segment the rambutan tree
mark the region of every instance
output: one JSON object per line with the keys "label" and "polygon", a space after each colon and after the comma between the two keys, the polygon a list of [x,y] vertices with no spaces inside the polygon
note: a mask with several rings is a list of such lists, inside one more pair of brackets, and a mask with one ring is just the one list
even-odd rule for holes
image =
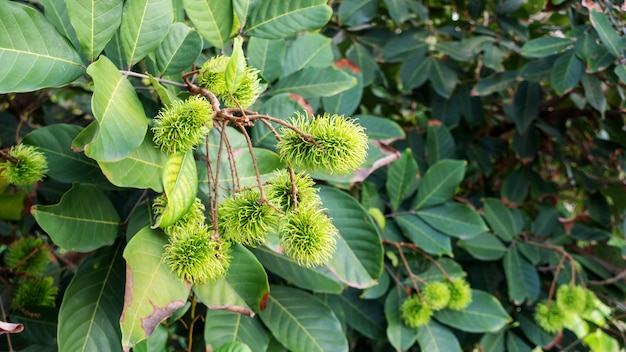
{"label": "rambutan tree", "polygon": [[624,120],[626,77],[624,3],[533,0],[529,1],[303,0],[62,0],[0,1],[0,262],[1,351],[121,351],[472,351],[621,351],[626,344],[623,302],[626,297],[626,201]]}

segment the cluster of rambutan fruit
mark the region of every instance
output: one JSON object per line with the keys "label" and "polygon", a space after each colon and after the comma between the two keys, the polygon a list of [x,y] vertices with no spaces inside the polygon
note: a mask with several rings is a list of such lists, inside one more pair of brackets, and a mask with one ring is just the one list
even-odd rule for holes
{"label": "cluster of rambutan fruit", "polygon": [[401,306],[401,315],[405,324],[409,327],[416,328],[428,324],[434,312],[444,309],[461,310],[465,309],[472,301],[472,294],[470,285],[464,278],[455,278],[444,281],[432,281],[425,284],[419,293],[413,295],[407,298]]}
{"label": "cluster of rambutan fruit", "polygon": [[[217,218],[207,223],[205,207],[197,198],[179,219],[162,227],[170,239],[164,250],[165,262],[179,277],[192,283],[205,283],[224,276],[229,266],[229,249],[234,242],[253,247],[264,243],[270,235],[277,235],[284,253],[302,266],[315,266],[324,264],[335,252],[337,230],[323,210],[313,179],[303,171],[322,171],[330,173],[346,173],[354,171],[366,160],[368,141],[363,128],[353,120],[340,115],[309,116],[297,113],[278,132],[276,147],[279,155],[288,165],[288,169],[276,170],[270,179],[262,185],[242,189],[235,192],[217,206]],[[214,96],[192,95],[184,101],[176,101],[162,110],[154,119],[154,143],[165,153],[188,153],[202,143],[212,127],[216,109],[214,97],[225,107],[238,109],[242,112],[255,102],[261,92],[257,70],[246,66],[237,87],[227,87],[225,76],[231,57],[219,56],[206,61],[198,72],[198,84]],[[164,194],[156,198],[153,204],[155,215],[161,216],[167,209],[168,197]]]}
{"label": "cluster of rambutan fruit", "polygon": [[583,317],[591,313],[596,307],[598,300],[596,296],[593,292],[578,285],[570,285],[564,284],[559,286],[556,292],[555,299],[551,300],[547,300],[537,303],[534,314],[534,318],[539,326],[548,332],[553,333],[560,331],[570,323],[576,315]]}

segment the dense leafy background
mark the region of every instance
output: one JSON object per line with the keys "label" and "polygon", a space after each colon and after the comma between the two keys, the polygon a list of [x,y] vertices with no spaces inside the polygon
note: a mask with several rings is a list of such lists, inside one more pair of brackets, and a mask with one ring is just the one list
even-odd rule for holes
{"label": "dense leafy background", "polygon": [[[624,113],[626,109],[625,3],[562,0],[438,1],[395,0],[287,1],[255,0],[50,0],[20,2],[0,0],[0,136],[3,149],[20,142],[36,146],[47,156],[50,168],[46,180],[32,187],[3,186],[0,196],[0,231],[3,249],[17,238],[28,235],[42,236],[55,252],[46,272],[60,289],[56,306],[9,309],[19,274],[2,269],[2,320],[25,324],[23,333],[1,336],[1,350],[115,351],[133,346],[135,351],[185,350],[193,343],[194,350],[244,351],[292,351],[403,350],[440,351],[623,350],[626,343],[625,316],[626,201]],[[207,201],[216,169],[220,167],[219,184],[225,189],[256,184],[254,163],[241,132],[231,128],[213,134],[192,154],[169,157],[154,147],[148,126],[160,107],[187,95],[180,76],[220,52],[230,55],[234,37],[243,38],[247,63],[259,70],[267,89],[252,109],[285,120],[297,111],[341,113],[358,118],[370,138],[369,157],[363,168],[350,175],[314,174],[327,212],[339,230],[336,255],[324,266],[304,269],[281,253],[274,242],[254,248],[236,247],[229,275],[215,283],[190,287],[170,273],[160,255],[166,240],[155,224],[147,200],[164,191],[185,203],[192,193]],[[402,324],[400,304],[424,282],[465,276],[473,288],[473,303],[462,311],[440,310],[427,325],[414,329]],[[549,335],[532,320],[536,303],[554,295],[554,286],[573,282],[593,290],[602,302],[591,316],[572,320],[562,332]],[[258,123],[250,130],[262,180],[285,165],[275,152],[275,140],[268,126]],[[233,175],[224,150],[219,147],[219,138],[228,138],[239,173]],[[172,188],[179,179],[187,186]]]}

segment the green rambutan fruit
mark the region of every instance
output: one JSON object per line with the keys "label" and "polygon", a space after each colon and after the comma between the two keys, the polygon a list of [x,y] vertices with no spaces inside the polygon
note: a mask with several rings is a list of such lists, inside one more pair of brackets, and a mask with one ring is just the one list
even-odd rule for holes
{"label": "green rambutan fruit", "polygon": [[[293,211],[295,202],[293,195],[293,184],[288,170],[278,170],[274,172],[274,177],[269,180],[265,190],[268,197],[277,208],[285,212]],[[321,205],[321,199],[317,193],[317,189],[313,187],[315,183],[311,177],[304,173],[296,173],[294,179],[296,193],[295,193],[298,206],[309,207],[317,207]]]}
{"label": "green rambutan fruit", "polygon": [[447,308],[454,310],[462,310],[466,308],[472,301],[472,295],[471,288],[469,284],[465,279],[461,278],[456,278],[452,280],[452,282],[448,283],[448,287],[450,292],[450,300],[448,304]]}
{"label": "green rambutan fruit", "polygon": [[[164,227],[163,230],[168,236],[178,232],[182,232],[199,227],[205,226],[205,206],[199,198],[196,198],[187,212],[178,220],[172,225]],[[167,199],[164,193],[154,199],[152,208],[156,219],[163,213],[163,212],[167,204]]]}
{"label": "green rambutan fruit", "polygon": [[300,265],[310,267],[321,265],[325,263],[334,254],[336,247],[336,241],[335,237],[338,233],[330,218],[319,209],[311,207],[299,207],[297,211],[287,213],[287,218],[280,235],[280,243],[284,250],[287,256],[293,259]]}
{"label": "green rambutan fruit", "polygon": [[437,311],[447,307],[449,303],[450,299],[450,290],[448,285],[442,282],[435,281],[427,283],[422,292],[424,301],[432,310]]}
{"label": "green rambutan fruit", "polygon": [[255,189],[247,189],[233,195],[222,202],[218,207],[219,227],[222,238],[232,242],[236,242],[246,245],[253,246],[264,243],[270,233],[276,231],[280,224],[282,217],[267,201],[262,202],[260,192]]}
{"label": "green rambutan fruit", "polygon": [[14,296],[12,304],[14,308],[18,308],[40,306],[55,306],[55,302],[58,291],[58,287],[54,286],[54,281],[52,277],[34,278],[28,277],[21,281]]}
{"label": "green rambutan fruit", "polygon": [[581,310],[585,305],[586,301],[586,297],[585,290],[580,286],[572,286],[563,284],[559,286],[557,290],[556,297],[556,304],[564,311],[568,312],[575,313]]}
{"label": "green rambutan fruit", "polygon": [[222,102],[225,107],[236,108],[240,106],[245,109],[252,105],[256,100],[261,92],[259,73],[258,69],[248,66],[245,67],[245,73],[239,84],[230,95],[226,83],[225,72],[231,57],[221,56],[217,56],[206,61],[199,70],[199,84],[217,96]]}
{"label": "green rambutan fruit", "polygon": [[8,181],[8,182],[18,186],[26,186],[42,180],[48,169],[47,160],[43,153],[39,152],[36,147],[22,144],[19,144],[10,148],[8,154],[10,158],[0,163],[0,176]]}
{"label": "green rambutan fruit", "polygon": [[291,119],[290,123],[303,133],[313,137],[313,141],[305,139],[300,133],[285,127],[281,129],[281,138],[277,145],[278,152],[281,158],[297,168],[313,171],[320,170],[329,173],[349,173],[355,171],[363,164],[367,157],[368,137],[364,132],[364,128],[352,119],[336,114],[331,115],[326,113],[322,116],[310,117],[297,113],[296,117]]}
{"label": "green rambutan fruit", "polygon": [[42,239],[32,236],[28,236],[16,240],[10,244],[5,253],[4,260],[6,267],[17,272],[22,272],[36,276],[42,275],[50,261],[49,259],[50,249],[44,244]]}
{"label": "green rambutan fruit", "polygon": [[598,299],[594,292],[590,290],[584,290],[585,296],[585,303],[581,309],[580,309],[579,313],[581,316],[585,316],[593,312],[596,307],[596,306]]}
{"label": "green rambutan fruit", "polygon": [[425,325],[429,322],[433,314],[433,311],[430,306],[417,295],[413,295],[405,300],[401,306],[401,315],[404,322],[408,327],[415,328]]}
{"label": "green rambutan fruit", "polygon": [[547,302],[543,301],[536,305],[534,314],[534,318],[537,323],[541,328],[550,333],[555,333],[563,329],[571,315],[559,307],[559,305],[554,303],[548,306]]}
{"label": "green rambutan fruit", "polygon": [[172,153],[185,153],[193,149],[202,142],[212,127],[212,117],[213,109],[209,101],[199,95],[193,95],[184,101],[173,101],[171,105],[160,111],[158,115],[154,118],[153,137],[154,142],[163,152]]}

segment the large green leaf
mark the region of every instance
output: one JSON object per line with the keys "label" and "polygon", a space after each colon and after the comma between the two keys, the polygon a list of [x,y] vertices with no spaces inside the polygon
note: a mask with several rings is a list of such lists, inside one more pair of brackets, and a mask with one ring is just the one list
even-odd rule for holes
{"label": "large green leaf", "polygon": [[308,293],[297,289],[281,286],[272,286],[266,309],[259,314],[264,323],[280,343],[292,351],[303,351],[318,352],[330,351],[337,352],[348,351],[348,343],[340,324],[333,312],[325,305],[316,298]]}
{"label": "large green leaf", "polygon": [[428,224],[437,230],[442,232],[450,236],[466,239],[474,237],[488,230],[480,215],[473,209],[466,205],[454,202],[447,202],[442,205],[417,211],[417,215]]}
{"label": "large green leaf", "polygon": [[503,330],[496,333],[488,333],[484,334],[480,340],[480,347],[482,351],[487,352],[506,352],[504,343],[505,341],[505,331]]}
{"label": "large green leaf", "polygon": [[335,66],[356,79],[356,85],[349,89],[341,92],[335,95],[321,98],[326,112],[340,115],[351,116],[359,107],[363,93],[363,84],[362,75],[358,67],[356,67],[349,59],[343,59],[335,62]]}
{"label": "large green leaf", "polygon": [[129,65],[133,65],[155,50],[168,33],[174,16],[171,0],[135,0],[125,2],[120,30],[120,35],[122,47],[126,61]]}
{"label": "large green leaf", "polygon": [[64,0],[40,0],[39,3],[44,6],[44,16],[57,30],[61,34],[71,42],[75,49],[80,50],[80,45],[76,36],[76,32],[70,22],[68,12],[67,5]]}
{"label": "large green leaf", "polygon": [[590,21],[604,45],[613,56],[617,57],[621,57],[623,53],[624,45],[623,39],[617,31],[613,27],[611,23],[604,13],[594,8],[592,8],[589,12]]}
{"label": "large green leaf", "polygon": [[311,268],[302,267],[294,260],[281,253],[278,253],[267,247],[261,247],[250,249],[263,265],[270,271],[299,287],[322,293],[333,293],[337,294],[342,292],[345,286],[326,266]]}
{"label": "large green leaf", "polygon": [[161,152],[154,144],[152,140],[152,133],[148,131],[143,143],[137,148],[127,157],[118,161],[112,162],[98,162],[101,169],[110,182],[119,187],[150,188],[158,193],[163,191],[161,175],[163,171],[163,167],[167,159],[167,155]]}
{"label": "large green leaf", "polygon": [[293,73],[306,67],[326,67],[332,64],[334,58],[330,38],[316,33],[307,33],[297,38],[288,48],[282,68],[281,76],[285,77]]}
{"label": "large green leaf", "polygon": [[156,62],[160,75],[166,75],[179,73],[191,67],[200,54],[202,49],[202,37],[197,31],[193,30],[183,23],[177,22],[171,26],[167,35],[156,50]]}
{"label": "large green leaf", "polygon": [[369,115],[354,115],[360,125],[365,128],[365,132],[370,140],[378,140],[388,142],[400,139],[404,139],[406,135],[402,127],[395,122],[387,118]]}
{"label": "large green leaf", "polygon": [[328,215],[332,218],[332,222],[339,232],[336,251],[332,258],[328,261],[327,266],[344,282],[353,287],[363,288],[373,285],[382,272],[383,268],[383,251],[378,230],[372,219],[363,207],[352,197],[346,193],[334,188],[324,186],[320,188],[319,194]]}
{"label": "large green leaf", "polygon": [[346,52],[346,57],[354,63],[359,69],[362,75],[362,82],[363,86],[367,86],[373,83],[377,75],[382,73],[375,59],[368,49],[365,46],[355,42],[350,47]]}
{"label": "large green leaf", "polygon": [[343,313],[343,318],[347,324],[360,333],[369,338],[375,340],[384,338],[385,334],[384,326],[385,324],[385,319],[382,305],[378,304],[373,300],[362,299],[360,295],[363,291],[350,288],[339,295],[328,295],[328,301],[330,305],[340,306]]}
{"label": "large green leaf", "polygon": [[259,69],[263,78],[269,82],[271,82],[278,78],[283,64],[286,50],[285,41],[280,39],[267,39],[255,37],[251,37],[249,41],[248,40],[247,52],[249,59],[249,65]]}
{"label": "large green leaf", "polygon": [[0,93],[35,91],[42,88],[62,86],[73,81],[85,72],[81,58],[71,45],[56,30],[44,17],[40,12],[31,7],[11,1],[2,1],[0,8],[0,53]]}
{"label": "large green leaf", "polygon": [[504,72],[498,72],[488,77],[481,79],[475,86],[471,91],[471,95],[484,96],[497,92],[502,91],[515,85],[518,83],[518,78],[517,72],[511,71],[506,71]]}
{"label": "large green leaf", "polygon": [[563,95],[570,90],[575,87],[580,80],[584,71],[584,66],[582,62],[575,54],[574,50],[570,50],[559,57],[555,62],[550,76],[550,80],[555,91],[559,95]]}
{"label": "large green leaf", "polygon": [[185,12],[197,30],[204,38],[209,43],[213,46],[219,49],[223,48],[229,39],[234,19],[234,15],[232,1],[214,0],[183,0],[183,4]]}
{"label": "large green leaf", "polygon": [[569,48],[575,44],[572,40],[564,38],[544,36],[544,37],[536,38],[526,43],[521,49],[521,55],[531,58],[541,58],[551,56],[560,53],[560,52]]}
{"label": "large green leaf", "polygon": [[23,138],[23,143],[37,146],[38,150],[44,154],[48,162],[48,167],[47,176],[61,182],[70,183],[74,182],[87,183],[102,185],[108,184],[97,164],[94,160],[88,158],[82,153],[75,152],[70,148],[72,141],[83,129],[79,126],[59,123],[39,128],[30,133]]}
{"label": "large green leaf", "polygon": [[66,0],[69,13],[69,19],[74,28],[82,50],[87,59],[91,62],[95,61],[98,56],[102,51],[118,29],[121,22],[123,11],[123,0]]}
{"label": "large green leaf", "polygon": [[94,79],[94,93],[92,99],[92,110],[98,124],[98,130],[93,140],[85,146],[85,154],[90,157],[99,161],[117,161],[126,157],[143,142],[148,126],[148,122],[142,105],[138,98],[133,86],[118,70],[108,58],[103,56],[87,68],[87,73]]}
{"label": "large green leaf", "polygon": [[430,254],[435,255],[447,254],[451,256],[452,252],[451,240],[450,237],[433,228],[427,224],[417,216],[412,214],[397,216],[396,221],[402,230],[403,234],[421,249]]}
{"label": "large green leaf", "polygon": [[445,98],[449,98],[454,90],[456,86],[458,79],[456,72],[452,69],[444,62],[434,59],[430,58],[431,62],[430,67],[428,71],[428,76],[431,83],[436,93]]}
{"label": "large green leaf", "polygon": [[405,21],[412,17],[410,11],[409,13],[408,5],[406,0],[383,0],[386,5],[390,15],[396,24],[401,25]]}
{"label": "large green leaf", "polygon": [[464,309],[459,311],[447,309],[436,312],[434,316],[438,321],[462,331],[474,333],[485,332],[496,332],[503,328],[511,319],[498,300],[493,296],[484,291],[476,290],[472,290],[472,301],[469,306]]}
{"label": "large green leaf", "polygon": [[205,323],[204,336],[206,344],[212,348],[212,350],[226,343],[233,341],[239,341],[245,343],[254,351],[266,351],[269,343],[269,338],[268,333],[260,321],[258,317],[252,318],[245,315],[229,311],[221,310],[208,310],[205,316]]}
{"label": "large green leaf", "polygon": [[123,255],[126,262],[126,288],[124,300],[124,307],[120,321],[122,336],[122,344],[125,351],[129,351],[134,345],[150,336],[156,327],[176,310],[184,305],[190,292],[190,286],[174,273],[169,268],[164,262],[163,248],[167,243],[167,237],[160,231],[145,227],[136,234],[127,245]]}
{"label": "large green leaf", "polygon": [[396,285],[387,295],[385,300],[384,307],[387,324],[386,334],[389,341],[396,350],[407,350],[416,342],[417,336],[417,329],[408,327],[403,323],[401,305],[408,296],[404,287]]}
{"label": "large green leaf", "polygon": [[581,80],[584,90],[587,101],[593,108],[602,113],[607,109],[607,98],[604,91],[603,87],[603,83],[596,75],[590,74],[584,74]]}
{"label": "large green leaf", "polygon": [[244,31],[249,35],[269,39],[280,39],[302,30],[313,30],[318,29],[325,25],[329,20],[332,14],[332,9],[327,4],[327,0],[295,0],[278,2],[270,0],[261,0],[259,4],[255,6],[251,13],[245,26]]}
{"label": "large green leaf", "polygon": [[258,4],[259,0],[232,0],[235,13],[239,19],[240,23],[245,23],[250,12],[252,8],[253,8]]}
{"label": "large green leaf", "polygon": [[237,244],[232,247],[230,266],[225,277],[214,282],[194,286],[193,290],[201,302],[211,309],[226,309],[230,307],[241,307],[251,315],[262,310],[266,297],[269,293],[269,286],[266,272],[261,264],[254,255],[243,246]]}
{"label": "large green leaf", "polygon": [[65,193],[58,204],[52,205],[35,205],[31,212],[37,222],[48,234],[54,243],[61,248],[68,250],[87,252],[104,246],[113,244],[120,228],[120,218],[114,206],[104,193],[94,186],[90,185],[75,184],[69,191]]}
{"label": "large green leaf", "polygon": [[458,246],[463,248],[474,258],[485,261],[493,260],[497,260],[503,257],[507,250],[503,243],[490,233],[483,233],[473,238],[458,241]]}
{"label": "large green leaf", "polygon": [[9,194],[4,193],[0,195],[0,219],[5,220],[20,221],[23,217],[23,212],[25,205],[25,194],[21,193]]}
{"label": "large green leaf", "polygon": [[356,85],[358,81],[354,77],[333,66],[323,68],[309,67],[296,72],[286,77],[281,78],[278,82],[272,89],[272,94],[275,95],[282,93],[292,93],[300,95],[306,99],[320,97],[331,96],[346,90]]}
{"label": "large green leaf", "polygon": [[352,26],[357,26],[371,21],[377,13],[378,9],[378,0],[342,0],[339,5],[338,11],[337,13],[343,25]]}
{"label": "large green leaf", "polygon": [[419,185],[417,197],[412,208],[417,209],[426,208],[435,205],[441,204],[447,201],[453,197],[465,174],[466,161],[458,160],[440,160],[429,168],[424,175]]}
{"label": "large green leaf", "polygon": [[192,151],[185,153],[179,153],[173,154],[168,157],[164,166],[162,176],[163,188],[167,198],[167,204],[161,215],[157,221],[157,226],[164,227],[172,225],[186,213],[195,200],[198,190],[198,177],[197,168]]}
{"label": "large green leaf", "polygon": [[455,145],[454,139],[447,126],[435,123],[429,125],[427,130],[426,145],[426,153],[430,166],[441,160],[448,159],[452,159],[454,156],[456,146]]}
{"label": "large green leaf", "polygon": [[443,326],[432,319],[431,319],[429,323],[417,329],[417,341],[422,351],[437,352],[461,352],[462,350],[456,337],[447,327]]}
{"label": "large green leaf", "polygon": [[537,83],[523,82],[519,87],[513,98],[512,117],[514,123],[515,123],[517,130],[520,134],[525,134],[532,123],[538,116],[541,106],[537,102],[541,101],[542,93],[542,87]]}
{"label": "large green leaf", "polygon": [[59,324],[60,328],[57,333],[59,352],[96,351],[118,351],[121,344],[121,335],[119,327],[119,319],[122,312],[124,283],[124,262],[122,258],[122,241],[111,247],[102,248],[82,262],[64,294],[59,313]]}
{"label": "large green leaf", "polygon": [[534,266],[519,254],[517,247],[513,247],[505,255],[503,259],[503,267],[507,282],[509,299],[517,304],[520,304],[527,300],[529,304],[533,302],[538,298],[540,291],[540,285],[539,276]]}
{"label": "large green leaf", "polygon": [[243,40],[241,37],[236,37],[234,40],[232,53],[230,59],[227,64],[224,74],[225,84],[229,94],[233,94],[242,82],[246,74],[246,59],[242,48]]}
{"label": "large green leaf", "polygon": [[[386,62],[407,62],[406,59],[413,58],[430,63],[431,61],[427,59],[425,55],[429,52],[429,45],[423,40],[428,37],[429,33],[423,30],[409,30],[399,35],[392,38],[383,48],[383,60]],[[413,62],[413,64],[420,64],[420,62]]]}
{"label": "large green leaf", "polygon": [[484,216],[496,235],[497,235],[502,239],[506,241],[511,241],[521,233],[523,222],[520,212],[508,208],[500,199],[494,198],[486,198],[483,200],[484,204]]}
{"label": "large green leaf", "polygon": [[410,149],[406,149],[400,158],[391,163],[387,173],[387,177],[385,186],[393,212],[397,210],[404,199],[410,195],[409,191],[414,190],[418,180],[419,174],[418,166]]}

